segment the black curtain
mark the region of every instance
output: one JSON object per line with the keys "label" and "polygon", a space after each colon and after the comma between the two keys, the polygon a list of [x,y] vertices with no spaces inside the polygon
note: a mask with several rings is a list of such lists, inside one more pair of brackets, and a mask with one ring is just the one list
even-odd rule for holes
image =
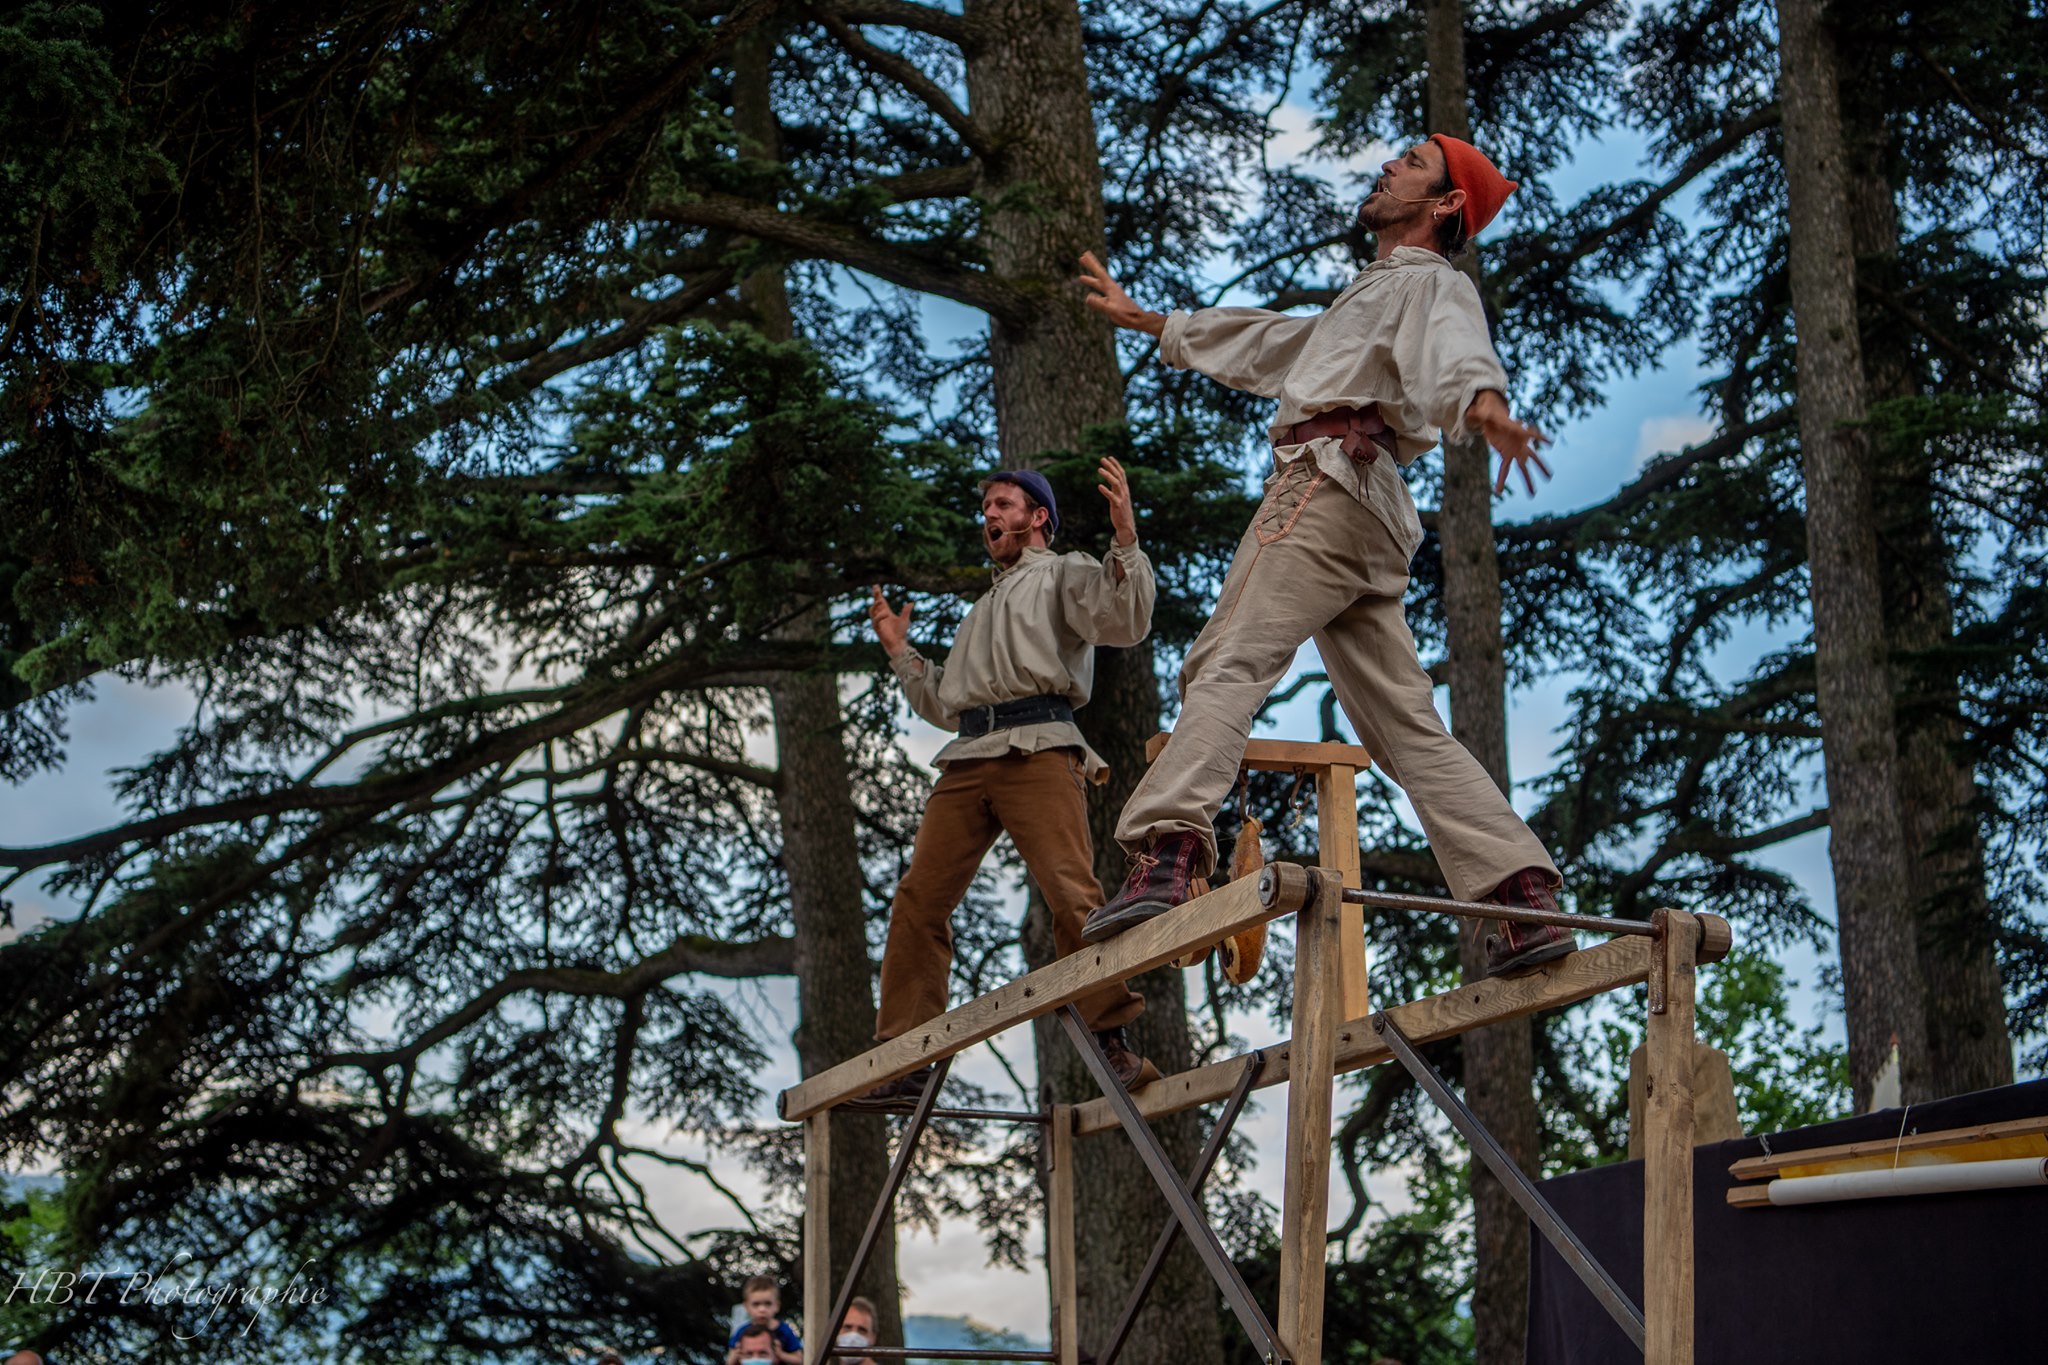
{"label": "black curtain", "polygon": [[[1734,1181],[1728,1167],[1738,1159],[2048,1114],[2047,1079],[1786,1132],[1699,1146],[1694,1155],[1696,1365],[1997,1365],[2048,1361],[2048,1187],[1871,1199],[1800,1207],[1736,1209],[1724,1197]],[[1527,1365],[1640,1365],[1641,1356],[1533,1225]],[[1641,1304],[1643,1173],[1638,1160],[1540,1182],[1545,1196],[1636,1303]]]}

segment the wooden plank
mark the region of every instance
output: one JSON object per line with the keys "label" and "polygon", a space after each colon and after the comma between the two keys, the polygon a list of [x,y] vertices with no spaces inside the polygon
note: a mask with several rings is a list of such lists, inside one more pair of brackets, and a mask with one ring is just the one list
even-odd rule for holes
{"label": "wooden plank", "polygon": [[1277,1331],[1293,1365],[1321,1365],[1333,1098],[1337,1037],[1341,1022],[1338,969],[1341,952],[1341,886],[1326,876],[1317,900],[1297,913],[1289,1088],[1279,1266],[1279,1307]]}
{"label": "wooden plank", "polygon": [[1270,870],[1279,882],[1273,909],[1260,905],[1256,877],[1235,881],[1100,945],[1093,945],[1004,985],[908,1032],[781,1092],[778,1110],[786,1120],[804,1119],[883,1082],[945,1057],[1075,1000],[1104,983],[1126,979],[1163,965],[1195,947],[1208,945],[1257,924],[1294,912],[1306,900],[1309,872],[1291,864],[1274,864]]}
{"label": "wooden plank", "polygon": [[[1340,743],[1287,741],[1254,738],[1248,741],[1241,766],[1258,771],[1291,772],[1298,768],[1310,769],[1333,764],[1349,765],[1356,771],[1371,767],[1371,754],[1361,746]],[[1149,739],[1146,745],[1146,759],[1148,763],[1155,761],[1170,737],[1170,732],[1159,732]]]}
{"label": "wooden plank", "polygon": [[1075,1234],[1075,1152],[1072,1105],[1054,1105],[1051,1110],[1048,1137],[1047,1256],[1053,1339],[1052,1345],[1061,1365],[1079,1365],[1078,1286]]}
{"label": "wooden plank", "polygon": [[1763,1185],[1730,1187],[1726,1192],[1726,1201],[1731,1206],[1739,1208],[1770,1207],[1771,1203],[1768,1183]]}
{"label": "wooden plank", "polygon": [[[1348,764],[1331,764],[1317,773],[1317,799],[1319,866],[1337,874],[1346,888],[1361,888],[1361,862],[1356,819],[1356,768]],[[1346,903],[1341,906],[1337,958],[1339,1019],[1365,1018],[1370,1014],[1363,906]]]}
{"label": "wooden plank", "polygon": [[[1654,940],[1629,936],[1581,950],[1526,976],[1497,981],[1484,981],[1388,1009],[1388,1014],[1411,1040],[1420,1045],[1480,1026],[1570,1004],[1646,980],[1653,957]],[[1231,1058],[1167,1077],[1132,1093],[1139,1112],[1149,1120],[1227,1099],[1242,1072],[1242,1058]],[[1348,1020],[1338,1029],[1335,1068],[1339,1074],[1390,1061],[1393,1057],[1364,1017]],[[1098,1099],[1076,1106],[1076,1134],[1089,1135],[1118,1127],[1106,1101]],[[1257,1085],[1263,1087],[1287,1082],[1291,1068],[1291,1042],[1266,1047],[1266,1064]]]}
{"label": "wooden plank", "polygon": [[1644,1169],[1644,1271],[1645,1365],[1691,1365],[1694,1310],[1692,1153],[1694,1145],[1694,1047],[1695,957],[1700,941],[1698,920],[1683,911],[1658,910],[1665,931],[1653,942],[1662,955],[1665,1009],[1649,1015],[1646,1059]]}
{"label": "wooden plank", "polygon": [[838,1287],[832,1276],[830,1245],[830,1113],[815,1114],[806,1120],[804,1136],[805,1210],[803,1237],[804,1300],[806,1309],[805,1354],[810,1365],[823,1365],[825,1347],[832,1341],[831,1324],[823,1321],[831,1312]]}
{"label": "wooden plank", "polygon": [[1896,1153],[1918,1152],[2006,1138],[2048,1134],[2048,1115],[1992,1123],[1816,1148],[1741,1159],[1731,1164],[1730,1173],[1737,1179],[1773,1177],[1793,1169],[1872,1156],[1890,1156]]}

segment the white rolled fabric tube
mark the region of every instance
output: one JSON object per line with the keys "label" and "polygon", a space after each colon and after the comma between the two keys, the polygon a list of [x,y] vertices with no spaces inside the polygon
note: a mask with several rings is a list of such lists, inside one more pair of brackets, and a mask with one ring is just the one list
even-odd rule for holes
{"label": "white rolled fabric tube", "polygon": [[1983,1161],[1921,1165],[1892,1169],[1775,1179],[1767,1186],[1771,1205],[1782,1206],[1908,1195],[2048,1185],[2048,1158],[2029,1157]]}

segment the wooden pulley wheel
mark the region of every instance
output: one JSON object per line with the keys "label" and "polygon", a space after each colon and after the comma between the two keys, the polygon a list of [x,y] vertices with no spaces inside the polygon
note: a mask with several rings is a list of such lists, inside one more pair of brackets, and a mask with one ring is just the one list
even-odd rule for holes
{"label": "wooden pulley wheel", "polygon": [[[1267,924],[1260,923],[1232,936],[1219,946],[1220,956],[1219,962],[1226,980],[1233,984],[1244,984],[1252,978],[1261,964],[1267,936]],[[1256,818],[1246,816],[1233,848],[1232,879],[1256,876],[1263,866],[1262,825]]]}

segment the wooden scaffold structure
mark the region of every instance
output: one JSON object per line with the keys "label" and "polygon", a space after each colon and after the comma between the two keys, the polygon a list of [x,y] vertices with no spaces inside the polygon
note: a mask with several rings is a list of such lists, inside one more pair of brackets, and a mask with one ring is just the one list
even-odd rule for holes
{"label": "wooden scaffold structure", "polygon": [[[1695,967],[1726,955],[1733,939],[1724,919],[1665,908],[1645,923],[1361,889],[1354,783],[1371,758],[1357,745],[1253,740],[1245,753],[1246,768],[1314,776],[1318,798],[1320,866],[1278,863],[1220,886],[1167,914],[1008,983],[780,1093],[780,1115],[805,1124],[805,1285],[808,1296],[837,1283],[829,1319],[808,1336],[807,1365],[842,1354],[834,1342],[865,1264],[885,1225],[920,1135],[933,1116],[1043,1124],[1049,1153],[1046,1235],[1053,1321],[1051,1351],[863,1347],[843,1353],[883,1360],[914,1357],[1078,1363],[1073,1161],[1080,1139],[1119,1129],[1132,1141],[1172,1211],[1108,1341],[1089,1345],[1097,1365],[1112,1365],[1175,1238],[1185,1235],[1266,1365],[1321,1365],[1328,1192],[1335,1076],[1391,1061],[1404,1066],[1643,1353],[1647,1365],[1691,1365],[1694,1309],[1692,1186]],[[1420,1045],[1643,983],[1648,1000],[1643,1303],[1636,1305],[1549,1206],[1542,1195],[1418,1050]],[[1104,983],[1130,978],[1291,914],[1296,922],[1291,1039],[1125,1092],[1071,1003]],[[1521,977],[1486,980],[1376,1012],[1370,1006],[1364,928],[1365,908],[1558,925],[1612,937]],[[1277,1322],[1256,1302],[1206,1219],[1199,1191],[1252,1089],[1288,1084]],[[935,1104],[953,1055],[1054,1011],[1103,1092],[1099,1099],[1020,1113],[945,1109]],[[831,1109],[872,1087],[934,1062],[937,1071],[907,1125],[854,1260],[835,1280],[830,1260]],[[1189,1179],[1177,1173],[1147,1120],[1220,1101],[1225,1106]]]}

